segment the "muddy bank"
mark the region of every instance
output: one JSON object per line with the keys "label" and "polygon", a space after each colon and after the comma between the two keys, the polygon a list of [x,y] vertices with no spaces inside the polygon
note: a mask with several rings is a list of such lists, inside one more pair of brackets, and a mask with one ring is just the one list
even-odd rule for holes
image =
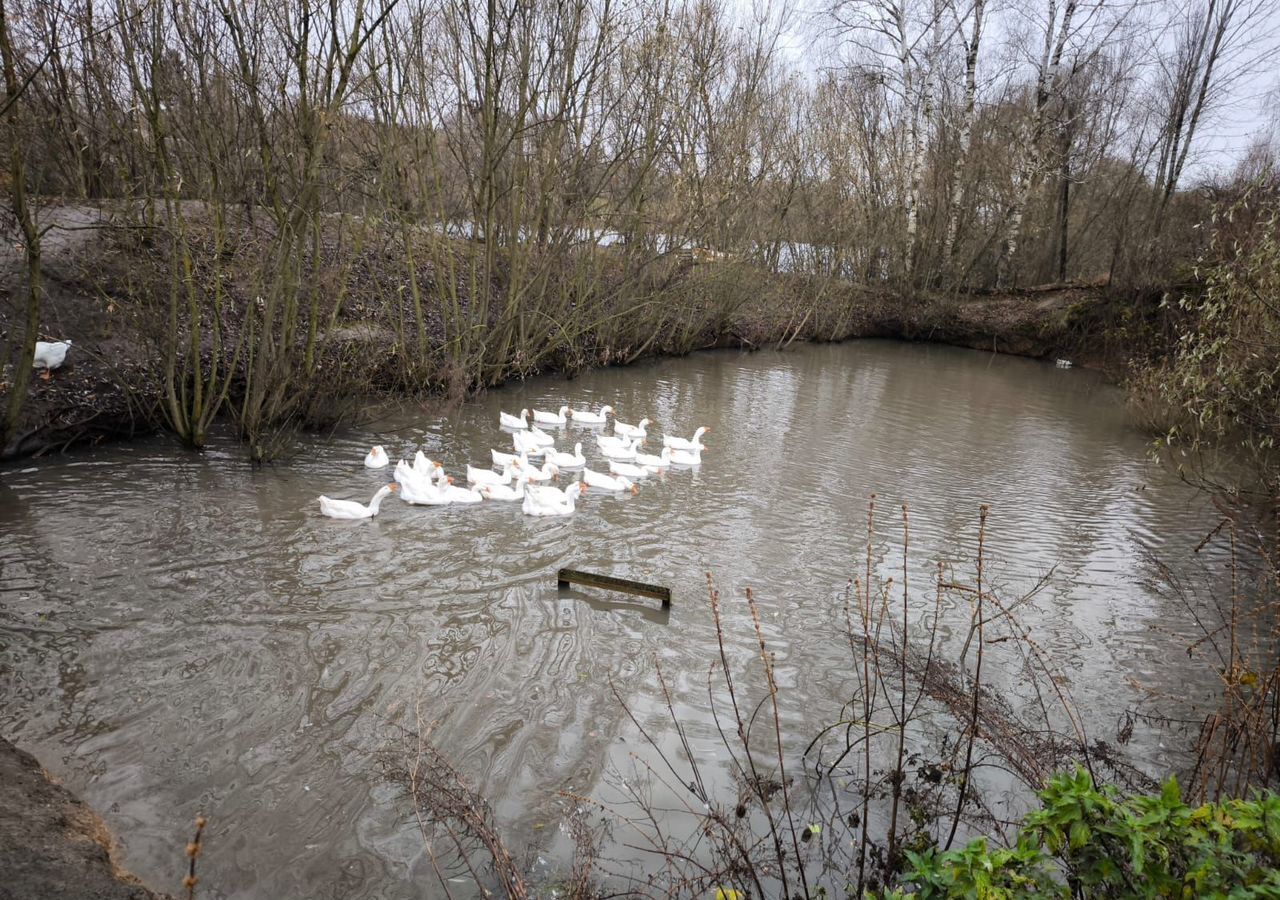
{"label": "muddy bank", "polygon": [[96,813],[66,789],[51,780],[34,757],[0,737],[0,900],[31,900],[164,900],[168,896],[152,891],[113,863],[111,833]]}
{"label": "muddy bank", "polygon": [[[621,309],[609,331],[585,332],[560,352],[532,367],[520,368],[518,359],[491,381],[589,368],[713,347],[752,349],[868,337],[934,342],[1038,358],[1064,358],[1120,376],[1135,348],[1151,340],[1157,298],[1142,300],[1090,286],[1060,285],[995,295],[902,295],[836,280],[766,273],[742,263],[682,264],[673,259],[655,267],[650,288],[659,303],[674,311],[643,339],[616,326],[628,313]],[[142,240],[104,210],[84,206],[45,208],[45,283],[42,338],[74,340],[66,365],[48,381],[33,379],[22,422],[0,453],[8,459],[58,452],[75,445],[122,438],[163,427],[161,407],[171,263],[154,235]],[[348,393],[393,396],[435,390],[459,391],[445,353],[441,318],[429,309],[427,319],[428,359],[408,358],[403,261],[395,252],[394,236],[351,251],[337,235],[318,278],[344,281],[348,297],[328,338],[332,355],[344,368]],[[259,220],[243,222],[243,242],[233,254],[222,248],[218,274],[236,301],[223,311],[226,342],[237,339],[235,309],[249,309]],[[0,241],[0,336],[7,347],[21,336],[22,261],[11,235]],[[436,274],[426,266],[417,274],[428,297]],[[475,245],[454,241],[459,257]],[[0,378],[0,397],[5,397],[10,378]]]}

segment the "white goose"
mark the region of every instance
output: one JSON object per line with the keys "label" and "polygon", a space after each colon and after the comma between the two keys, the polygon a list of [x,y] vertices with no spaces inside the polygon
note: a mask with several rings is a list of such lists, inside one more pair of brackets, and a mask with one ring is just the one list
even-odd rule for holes
{"label": "white goose", "polygon": [[527,465],[528,460],[527,453],[504,453],[492,448],[491,455],[493,465],[499,467],[504,467],[512,464],[518,462],[523,466]]}
{"label": "white goose", "polygon": [[52,342],[36,341],[32,367],[44,370],[40,377],[46,381],[50,379],[52,370],[61,367],[72,344],[70,340]]}
{"label": "white goose", "polygon": [[548,459],[561,469],[575,469],[584,467],[586,461],[582,451],[582,443],[578,441],[572,454],[566,452],[550,449],[546,452]]}
{"label": "white goose", "polygon": [[413,505],[427,505],[436,506],[447,505],[451,502],[444,489],[448,483],[435,484],[428,478],[413,475],[410,469],[411,479],[402,481],[398,472],[397,480],[400,484],[400,495],[402,500]]}
{"label": "white goose", "polygon": [[638,439],[633,443],[628,443],[624,446],[609,446],[601,447],[601,451],[604,456],[610,459],[625,460],[635,460],[637,453],[637,449],[639,445]]}
{"label": "white goose", "polygon": [[512,434],[513,440],[513,445],[516,453],[532,457],[545,455],[549,447],[538,444],[536,440],[527,432],[516,432]]}
{"label": "white goose", "polygon": [[480,486],[479,490],[483,496],[490,500],[509,501],[523,500],[525,496],[526,479],[522,477],[516,480],[514,488],[506,485],[487,484]]}
{"label": "white goose", "polygon": [[637,452],[635,458],[635,462],[640,465],[652,468],[667,468],[670,464],[671,456],[674,451],[671,447],[664,447],[661,455],[646,454]]}
{"label": "white goose", "polygon": [[598,447],[602,449],[615,447],[620,448],[625,448],[633,443],[631,438],[598,434],[594,436]]}
{"label": "white goose", "polygon": [[576,498],[587,491],[587,485],[580,482],[575,482],[565,488],[563,492],[548,488],[535,489],[531,486],[526,492],[522,507],[523,514],[537,516],[566,516],[575,512]]}
{"label": "white goose", "polygon": [[462,488],[454,485],[451,476],[446,483],[440,487],[441,493],[447,498],[450,503],[461,504],[468,504],[481,503],[484,499],[478,488]]}
{"label": "white goose", "polygon": [[614,424],[614,431],[615,435],[626,438],[643,438],[647,437],[647,425],[652,424],[652,420],[646,417],[641,420],[637,425],[632,425],[619,421],[615,417]]}
{"label": "white goose", "polygon": [[529,427],[528,423],[529,409],[522,409],[518,417],[505,412],[500,412],[500,427],[509,428],[519,430],[523,430]]}
{"label": "white goose", "polygon": [[581,482],[575,482],[563,488],[530,484],[526,486],[526,492],[532,495],[537,499],[547,502],[561,502],[567,495],[581,490]]}
{"label": "white goose", "polygon": [[602,425],[607,423],[607,415],[614,412],[613,407],[607,405],[600,408],[598,412],[594,413],[587,411],[576,411],[572,413],[573,418],[576,423],[591,425]]}
{"label": "white goose", "polygon": [[614,460],[609,460],[609,468],[611,473],[631,479],[639,479],[648,477],[657,471],[647,466],[640,466]]}
{"label": "white goose", "polygon": [[421,483],[429,480],[429,476],[421,473],[408,464],[404,459],[398,461],[393,474],[394,480],[402,485],[409,482]]}
{"label": "white goose", "polygon": [[700,439],[703,434],[712,430],[708,427],[703,426],[698,428],[694,433],[692,440],[688,440],[670,435],[664,435],[663,441],[665,447],[669,447],[675,450],[691,451],[705,449],[704,445],[702,445]]}
{"label": "white goose", "polygon": [[389,463],[389,458],[381,445],[375,445],[366,456],[364,462],[364,467],[372,469],[377,469],[386,467]]}
{"label": "white goose", "polygon": [[433,461],[426,457],[420,449],[415,454],[413,462],[413,471],[418,474],[424,476],[439,478],[442,467],[440,463]]}
{"label": "white goose", "polygon": [[466,468],[467,481],[472,484],[483,485],[507,485],[515,478],[520,468],[519,462],[513,462],[505,466],[501,474],[497,474],[488,469],[479,469],[468,464]]}
{"label": "white goose", "polygon": [[638,493],[639,489],[630,479],[624,476],[615,477],[586,468],[583,473],[583,482],[589,486],[612,492],[629,491],[634,494]]}
{"label": "white goose", "polygon": [[553,461],[546,460],[540,470],[530,467],[526,467],[523,471],[521,477],[532,483],[543,483],[548,482],[559,474],[559,469]]}
{"label": "white goose", "polygon": [[409,500],[408,494],[412,493],[415,497],[433,497],[433,492],[438,493],[448,482],[448,477],[444,475],[442,467],[437,464],[430,474],[423,474],[413,467],[409,466],[404,460],[400,460],[395,467],[394,476],[395,481],[400,484],[402,491],[402,499],[412,503],[416,502],[424,504],[428,501],[421,501]]}
{"label": "white goose", "polygon": [[332,499],[322,495],[318,499],[321,513],[329,518],[352,520],[372,518],[378,514],[382,500],[391,493],[399,488],[394,482],[383,486],[374,494],[370,502],[366,505],[353,501]]}
{"label": "white goose", "polygon": [[701,462],[701,447],[693,450],[674,450],[670,457],[670,463],[674,465],[685,466],[698,466]]}
{"label": "white goose", "polygon": [[572,411],[566,406],[562,406],[557,413],[534,410],[533,415],[534,422],[543,424],[560,425],[565,425],[569,417],[573,415]]}
{"label": "white goose", "polygon": [[554,445],[555,439],[551,435],[534,425],[529,427],[529,438],[535,446],[550,446]]}

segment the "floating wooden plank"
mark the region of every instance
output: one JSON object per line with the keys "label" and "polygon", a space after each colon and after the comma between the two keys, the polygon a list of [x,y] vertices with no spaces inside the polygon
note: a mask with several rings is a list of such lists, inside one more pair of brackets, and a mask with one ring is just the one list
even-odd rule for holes
{"label": "floating wooden plank", "polygon": [[670,606],[672,601],[670,588],[594,573],[565,568],[560,568],[557,575],[557,589],[566,589],[571,583],[653,598],[661,600],[664,608]]}

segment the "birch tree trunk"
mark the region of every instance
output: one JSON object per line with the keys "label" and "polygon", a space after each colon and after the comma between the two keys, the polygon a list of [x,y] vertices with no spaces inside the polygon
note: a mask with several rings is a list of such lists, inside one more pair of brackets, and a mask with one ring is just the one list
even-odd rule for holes
{"label": "birch tree trunk", "polygon": [[1015,184],[1015,197],[1007,214],[1007,226],[997,262],[996,288],[1003,288],[1008,285],[1009,267],[1019,247],[1026,208],[1033,190],[1041,175],[1043,151],[1042,144],[1049,104],[1061,87],[1060,69],[1063,56],[1077,8],[1077,0],[1067,0],[1055,38],[1053,26],[1057,15],[1057,0],[1050,0],[1048,24],[1045,33],[1045,41],[1037,78],[1036,96],[1029,137],[1017,173]]}
{"label": "birch tree trunk", "polygon": [[894,8],[898,41],[898,59],[901,70],[904,103],[909,112],[909,139],[908,190],[906,200],[906,251],[904,267],[905,278],[910,281],[914,274],[919,238],[919,208],[925,149],[922,131],[922,116],[927,114],[927,89],[923,91],[918,105],[914,97],[915,81],[907,26],[905,6],[899,5]]}
{"label": "birch tree trunk", "polygon": [[964,104],[958,139],[957,155],[951,173],[949,191],[948,215],[943,250],[944,262],[950,270],[953,263],[963,196],[962,177],[970,151],[975,114],[977,89],[976,74],[977,60],[981,42],[985,0],[974,0],[972,29],[966,46],[965,65],[965,87]]}

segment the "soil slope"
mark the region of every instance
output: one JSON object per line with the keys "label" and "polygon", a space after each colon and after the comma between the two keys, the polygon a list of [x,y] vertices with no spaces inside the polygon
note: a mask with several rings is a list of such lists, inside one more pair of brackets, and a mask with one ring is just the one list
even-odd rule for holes
{"label": "soil slope", "polygon": [[143,886],[137,879],[116,867],[111,858],[112,839],[106,825],[87,805],[49,778],[34,757],[0,737],[0,900],[163,900],[167,897]]}

